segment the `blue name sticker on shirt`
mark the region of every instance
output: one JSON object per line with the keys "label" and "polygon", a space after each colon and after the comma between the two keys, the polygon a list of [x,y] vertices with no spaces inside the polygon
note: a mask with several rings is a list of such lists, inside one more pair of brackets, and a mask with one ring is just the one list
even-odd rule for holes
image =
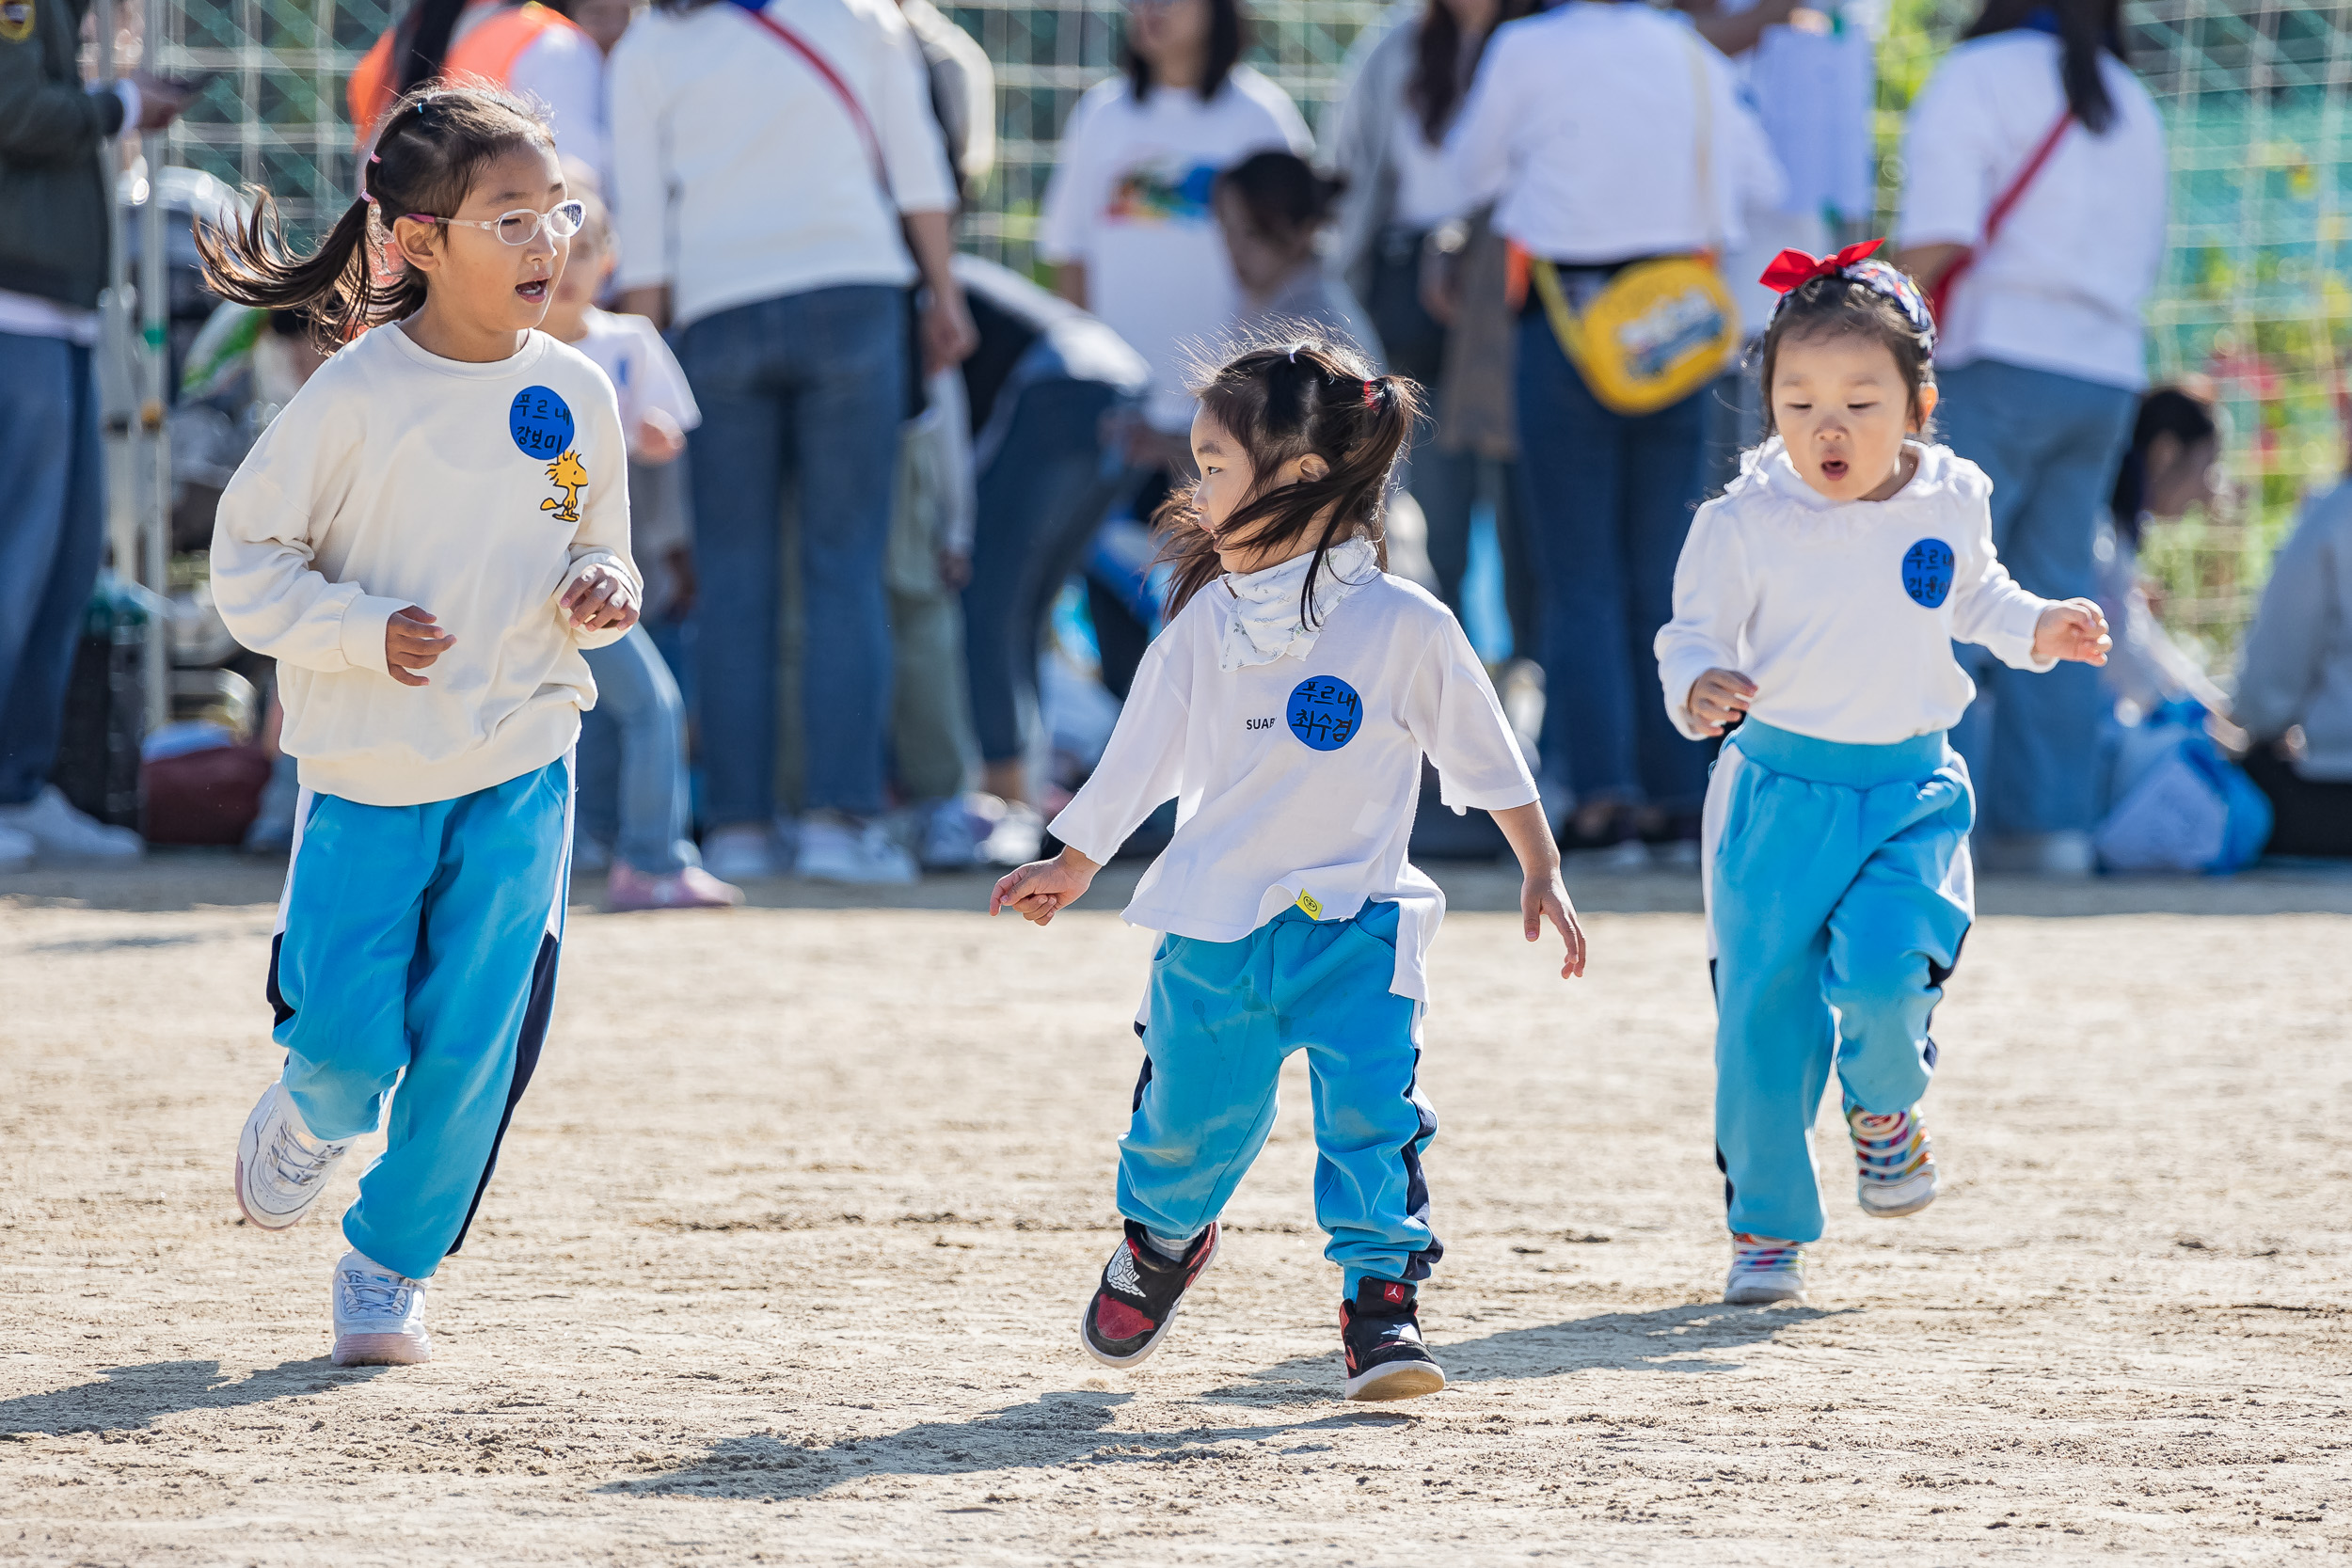
{"label": "blue name sticker on shirt", "polygon": [[574,416],[563,398],[548,388],[533,385],[517,393],[510,408],[510,432],[517,447],[529,457],[545,462],[571,449],[575,431]]}
{"label": "blue name sticker on shirt", "polygon": [[1915,543],[1905,552],[1902,562],[1902,580],[1905,591],[1915,602],[1930,610],[1939,609],[1946,601],[1953,584],[1956,557],[1951,547],[1940,539],[1927,538]]}
{"label": "blue name sticker on shirt", "polygon": [[1292,692],[1287,706],[1288,724],[1300,742],[1318,752],[1336,751],[1347,743],[1359,729],[1362,706],[1357,691],[1342,679],[1327,677],[1312,677],[1300,683]]}

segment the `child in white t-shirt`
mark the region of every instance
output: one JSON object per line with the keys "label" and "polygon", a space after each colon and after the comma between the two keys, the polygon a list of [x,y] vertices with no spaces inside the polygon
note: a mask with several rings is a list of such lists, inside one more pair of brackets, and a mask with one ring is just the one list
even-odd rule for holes
{"label": "child in white t-shirt", "polygon": [[1101,766],[1050,829],[1067,848],[1004,877],[991,901],[1041,925],[1076,898],[1151,811],[1174,797],[1179,826],[1124,912],[1129,923],[1161,931],[1139,1025],[1147,1056],[1117,1180],[1126,1231],[1080,1322],[1082,1345],[1105,1365],[1132,1368],[1152,1354],[1218,1243],[1217,1217],[1271,1130],[1281,1061],[1304,1048],[1315,1087],[1318,1216],[1343,1274],[1342,1321],[1349,1399],[1393,1400],[1436,1391],[1446,1380],[1420,1339],[1414,1287],[1440,1256],[1419,1156],[1438,1123],[1417,1083],[1426,949],[1443,911],[1442,895],[1406,857],[1425,754],[1438,766],[1447,804],[1490,810],[1520,859],[1526,939],[1549,919],[1565,940],[1563,977],[1582,973],[1585,952],[1535,789],[1483,669],[1451,612],[1421,589],[1383,572],[1382,499],[1419,406],[1410,382],[1374,374],[1355,349],[1318,340],[1246,350],[1203,381],[1190,438],[1200,479],[1161,514],[1175,571],[1168,627],[1147,651]]}
{"label": "child in white t-shirt", "polygon": [[1968,837],[1975,803],[1966,768],[1946,736],[1975,693],[1950,649],[1953,639],[1979,643],[2014,667],[2045,672],[2060,659],[2104,662],[2108,628],[2093,600],[2046,601],[2016,586],[1994,554],[1987,478],[1970,463],[1920,438],[1935,407],[1932,319],[1910,278],[1870,257],[1875,242],[1822,259],[1785,250],[1763,279],[1785,295],[1762,345],[1768,437],[1723,497],[1699,510],[1677,566],[1673,619],[1655,639],[1667,712],[1692,739],[1730,734],[1712,773],[1703,813],[1702,863],[1718,1007],[1716,1141],[1734,1246],[1725,1301],[1749,1304],[1804,1298],[1804,1247],[1822,1234],[1822,1210],[1807,1136],[1834,1065],[1857,1159],[1859,1205],[1879,1218],[1914,1214],[1934,1200],[1938,1177],[1916,1109],[1937,1058],[1927,1026],[1974,915]]}
{"label": "child in white t-shirt", "polygon": [[[691,836],[684,703],[674,676],[643,625],[617,642],[588,655],[601,700],[582,728],[580,761],[583,796],[577,832],[582,860],[609,855],[608,899],[619,911],[723,907],[742,902],[740,890],[705,872]],[[601,310],[594,305],[617,262],[607,210],[593,193],[580,196],[585,214],[547,313],[544,330],[594,360],[612,383],[628,441],[633,538],[638,557],[648,568],[649,602],[658,612],[675,601],[680,562],[690,546],[675,464],[701,415],[681,369],[650,319]]]}

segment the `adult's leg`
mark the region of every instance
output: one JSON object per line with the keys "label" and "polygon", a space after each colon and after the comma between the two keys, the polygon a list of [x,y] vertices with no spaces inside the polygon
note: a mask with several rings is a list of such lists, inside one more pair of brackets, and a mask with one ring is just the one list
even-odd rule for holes
{"label": "adult's leg", "polygon": [[1531,561],[1525,508],[1521,505],[1516,460],[1481,460],[1481,490],[1490,498],[1503,580],[1504,608],[1511,626],[1515,657],[1537,658],[1542,643],[1540,597]]}
{"label": "adult's leg", "polygon": [[490,1179],[505,1129],[536,1065],[552,1006],[562,935],[571,788],[569,761],[559,761],[499,785],[443,803],[434,878],[425,895],[405,1010],[411,1056],[389,1118],[387,1149],[360,1180],[358,1200],[343,1218],[350,1244],[375,1261],[416,1279],[431,1276],[446,1254],[457,1250]]}
{"label": "adult's leg", "polygon": [[860,285],[816,290],[780,301],[791,324],[800,481],[799,530],[805,633],[801,660],[807,807],[862,816],[877,816],[883,807],[883,743],[891,709],[892,653],[882,563],[889,534],[905,390],[907,318],[901,291],[889,287]]}
{"label": "adult's leg", "polygon": [[103,472],[89,351],[60,340],[0,334],[0,806],[25,804],[40,795],[55,767],[72,658],[104,545]]}
{"label": "adult's leg", "polygon": [[1547,699],[1539,762],[1546,784],[1573,793],[1580,803],[1633,799],[1639,788],[1633,740],[1621,519],[1627,478],[1622,460],[1622,420],[1600,405],[1564,354],[1540,310],[1520,319],[1516,381],[1520,453],[1518,469],[1532,561],[1540,587],[1540,617]]}
{"label": "adult's leg", "polygon": [[597,687],[597,705],[586,718],[610,711],[618,734],[617,832],[612,841],[616,857],[648,877],[672,876],[698,860],[688,834],[689,803],[684,754],[684,707],[675,681],[642,625],[612,644],[587,654]]}
{"label": "adult's leg", "polygon": [[1708,747],[1681,736],[1664,712],[1654,649],[1657,631],[1672,619],[1673,575],[1703,489],[1709,388],[1658,412],[1629,421],[1622,513],[1627,563],[1625,633],[1629,698],[1643,798],[1647,803],[1673,814],[1695,814],[1707,786]]}
{"label": "adult's leg", "polygon": [[2245,770],[2272,804],[2273,831],[2264,852],[2277,856],[2338,858],[2352,857],[2352,782],[2307,780],[2296,773],[2292,763],[2271,746],[2257,746],[2245,757]]}
{"label": "adult's leg", "polygon": [[[786,375],[792,323],[787,301],[770,300],[705,317],[685,329],[681,359],[703,417],[690,439],[697,597],[693,613],[702,756],[708,822],[714,829],[751,826],[765,830],[773,817],[777,723],[776,672],[779,627],[780,540],[789,397]],[[895,441],[897,408],[883,423]]]}
{"label": "adult's leg", "polygon": [[1859,792],[1777,775],[1745,757],[1735,743],[1723,749],[1706,799],[1703,869],[1714,958],[1717,1005],[1715,1128],[1717,1164],[1724,1173],[1729,1229],[1804,1243],[1820,1238],[1824,1219],[1808,1138],[1831,1070],[1836,1030],[1822,986],[1829,947],[1828,918],[1854,868],[1835,847],[1851,840],[1859,813]]}
{"label": "adult's leg", "polygon": [[1916,1104],[1928,1087],[1937,1054],[1928,1025],[1973,918],[1973,881],[1968,845],[1974,802],[1963,763],[1956,755],[1928,782],[1886,784],[1863,793],[1860,828],[1865,842],[1879,841],[1829,917],[1827,996],[1838,1014],[1837,1070],[1846,1102],[1875,1116],[1890,1116]]}
{"label": "adult's leg", "polygon": [[[1394,230],[1377,240],[1366,311],[1377,335],[1387,371],[1418,383],[1432,399],[1442,377],[1447,330],[1429,314],[1419,294],[1422,235]],[[1434,438],[1437,425],[1432,416],[1416,432],[1401,481],[1420,504],[1426,523],[1426,549],[1441,599],[1459,615],[1463,579],[1467,565],[1470,516],[1476,499],[1478,463],[1473,453],[1441,451]]]}
{"label": "adult's leg", "polygon": [[[2005,563],[2021,586],[2051,599],[2096,596],[2094,531],[2128,438],[2137,400],[2127,390],[2045,372],[2012,370],[2011,405],[2037,418],[2044,438],[2034,451],[2034,481],[1997,545]],[[2095,762],[2102,698],[2099,671],[2086,664],[2065,663],[2041,674],[1999,665],[1994,671],[1994,752],[1997,760],[1991,816],[1998,831],[2026,834],[2089,833],[2100,816]]]}
{"label": "adult's leg", "polygon": [[1275,972],[1268,927],[1241,941],[1223,944],[1167,935],[1152,962],[1144,1039],[1146,1061],[1136,1093],[1130,1129],[1120,1140],[1116,1198],[1120,1213],[1167,1242],[1188,1241],[1216,1218],[1256,1157],[1273,1125],[1282,1049],[1275,1008]]}
{"label": "adult's leg", "polygon": [[1431,1226],[1429,1191],[1420,1156],[1438,1130],[1437,1114],[1419,1085],[1418,1002],[1390,991],[1394,971],[1398,906],[1370,903],[1352,922],[1315,922],[1285,913],[1272,925],[1278,1006],[1287,1027],[1284,1044],[1308,1052],[1312,1086],[1317,1161],[1314,1190],[1317,1220],[1328,1237],[1325,1255],[1343,1269],[1343,1296],[1352,1301],[1363,1277],[1403,1281],[1424,1279],[1444,1251]]}

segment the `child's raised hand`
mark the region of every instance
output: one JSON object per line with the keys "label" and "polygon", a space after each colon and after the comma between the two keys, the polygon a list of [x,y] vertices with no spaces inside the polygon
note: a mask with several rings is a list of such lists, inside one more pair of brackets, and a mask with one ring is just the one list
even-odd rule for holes
{"label": "child's raised hand", "polygon": [[1586,941],[1557,869],[1546,875],[1527,877],[1522,885],[1522,911],[1524,937],[1530,943],[1540,940],[1546,919],[1558,929],[1565,944],[1561,978],[1577,978],[1584,973],[1587,952]]}
{"label": "child's raised hand", "polygon": [[674,418],[661,409],[647,409],[640,419],[630,444],[629,455],[638,462],[651,466],[666,465],[675,460],[685,450],[684,434]]}
{"label": "child's raised hand", "polygon": [[640,615],[635,587],[623,576],[599,563],[587,567],[560,600],[576,630],[592,631],[633,626]]}
{"label": "child's raised hand", "polygon": [[2057,659],[2104,665],[2112,645],[2108,624],[2098,603],[2088,598],[2076,598],[2049,605],[2038,618],[2032,647],[2035,659]]}
{"label": "child's raised hand", "polygon": [[430,666],[455,642],[453,635],[445,633],[429,611],[412,605],[394,613],[386,624],[386,658],[388,673],[399,683],[415,688],[430,684],[425,676],[413,673]]}
{"label": "child's raised hand", "polygon": [[1065,847],[1059,856],[1025,864],[1003,877],[993,890],[989,912],[993,916],[1009,907],[1033,924],[1047,925],[1056,913],[1084,894],[1100,866],[1073,849]]}
{"label": "child's raised hand", "polygon": [[1700,675],[1692,688],[1686,703],[1692,716],[1708,736],[1720,736],[1734,720],[1745,715],[1757,689],[1754,682],[1738,672],[1712,668]]}

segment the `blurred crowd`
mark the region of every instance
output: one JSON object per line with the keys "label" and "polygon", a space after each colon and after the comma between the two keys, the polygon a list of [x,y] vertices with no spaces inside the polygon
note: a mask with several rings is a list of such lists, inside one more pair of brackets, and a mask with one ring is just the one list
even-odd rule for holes
{"label": "blurred crowd", "polygon": [[[1710,751],[1667,722],[1651,650],[1692,514],[1763,432],[1752,355],[1774,297],[1752,281],[1785,245],[1820,253],[1869,236],[1879,188],[1871,129],[1879,1],[1405,0],[1358,44],[1319,140],[1281,88],[1245,62],[1251,23],[1240,0],[1127,0],[1119,68],[1071,109],[1038,219],[1035,278],[959,251],[961,216],[994,163],[995,89],[986,55],[929,0],[413,1],[348,83],[359,142],[393,97],[437,76],[499,80],[547,106],[574,192],[593,198],[546,326],[607,368],[630,432],[634,551],[649,586],[644,626],[591,658],[601,699],[582,736],[576,854],[628,909],[728,902],[741,880],[788,872],[853,884],[1036,857],[1052,813],[1091,767],[1158,617],[1150,518],[1190,481],[1191,367],[1205,344],[1296,321],[1345,334],[1431,397],[1391,506],[1391,563],[1462,613],[1491,663],[1565,845],[1617,868],[1693,863]],[[2146,386],[2142,310],[2163,260],[2168,159],[2159,115],[2122,50],[2117,0],[1988,0],[1912,108],[1891,255],[1938,301],[1937,436],[1992,475],[1998,548],[2025,588],[2104,602],[2120,645],[2110,666],[2026,676],[1988,664],[1957,740],[1979,784],[1982,861],[2042,874],[2230,868],[2257,855],[2352,856],[2352,486],[2311,499],[2233,671],[2208,672],[2169,638],[2137,553],[2146,525],[2218,503],[2222,415],[2203,385]],[[199,562],[213,501],[245,449],[319,362],[299,322],[174,293],[174,530],[190,562],[163,607],[103,582],[101,291],[107,277],[105,136],[169,122],[188,87],[148,75],[87,88],[76,66],[85,6],[43,0],[23,38],[0,29],[0,863],[135,856],[149,839],[281,847],[293,829],[293,763],[274,752],[269,669],[208,634]],[[1656,309],[1613,329],[1639,365],[1720,338],[1720,369],[1658,396],[1597,369],[1586,335],[1617,319],[1620,274],[1680,257],[1720,280],[1712,313]],[[127,741],[144,778],[124,788],[120,624],[172,617],[174,722]],[[181,229],[240,199],[198,175],[155,183]],[[1423,853],[1498,853],[1502,847],[1432,813]]]}

